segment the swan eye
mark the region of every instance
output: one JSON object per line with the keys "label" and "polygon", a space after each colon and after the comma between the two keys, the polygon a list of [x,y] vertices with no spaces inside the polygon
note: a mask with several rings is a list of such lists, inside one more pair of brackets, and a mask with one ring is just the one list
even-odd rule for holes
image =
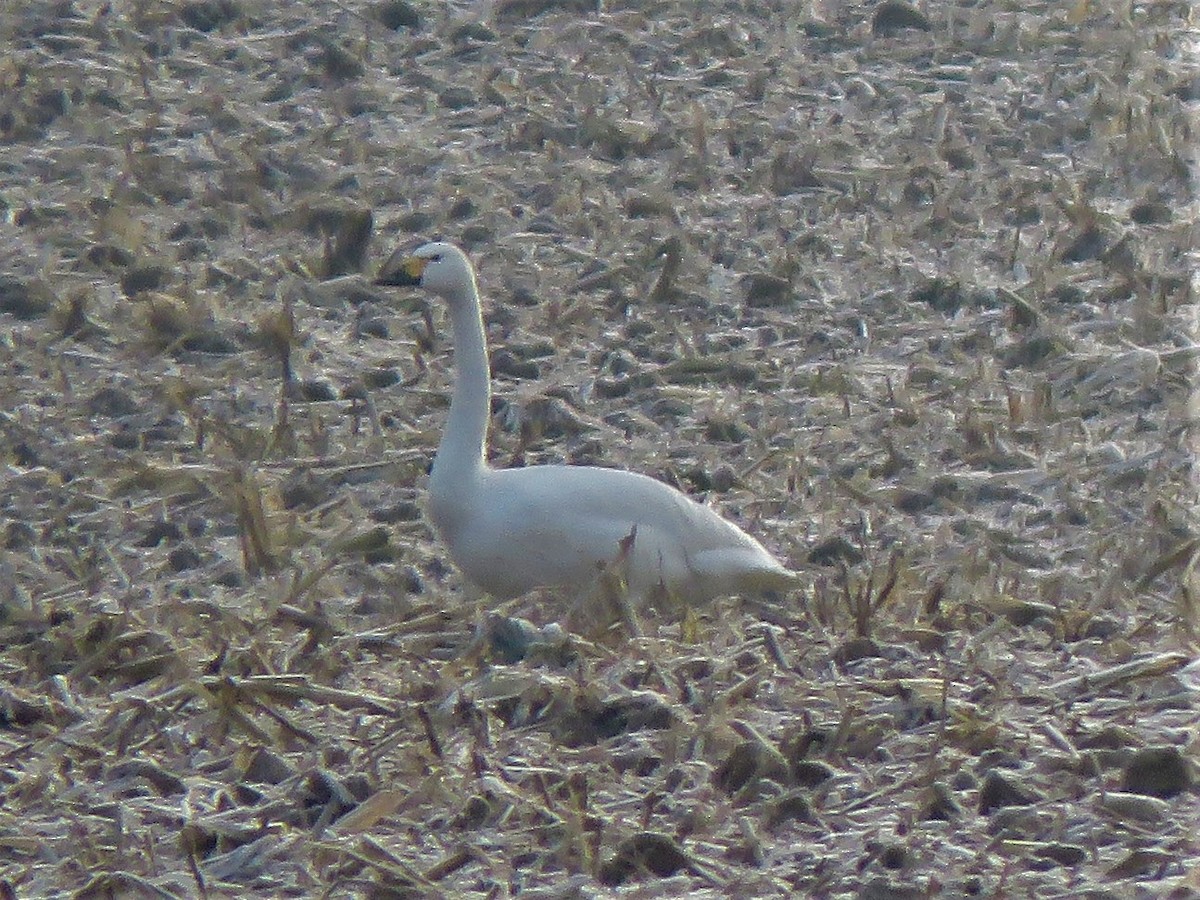
{"label": "swan eye", "polygon": [[437,253],[432,255],[428,258],[430,262],[440,262],[442,258],[442,253]]}

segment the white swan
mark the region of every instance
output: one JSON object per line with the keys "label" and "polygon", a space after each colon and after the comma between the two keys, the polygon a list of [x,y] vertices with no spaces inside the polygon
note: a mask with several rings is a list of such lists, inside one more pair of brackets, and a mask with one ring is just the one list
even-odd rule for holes
{"label": "white swan", "polygon": [[644,601],[663,589],[686,602],[740,594],[756,594],[790,587],[796,576],[752,537],[705,506],[658,480],[628,471],[596,467],[552,465],[493,470],[484,459],[490,409],[490,376],[485,334],[474,271],[465,253],[450,243],[426,243],[408,257],[398,250],[380,270],[376,285],[418,286],[446,298],[452,320],[456,375],[448,421],[435,457],[429,484],[431,520],[459,569],[474,585],[499,598],[511,598],[541,586],[579,591],[592,584],[602,567],[618,557],[622,541],[637,529],[625,562],[627,587],[634,602]]}

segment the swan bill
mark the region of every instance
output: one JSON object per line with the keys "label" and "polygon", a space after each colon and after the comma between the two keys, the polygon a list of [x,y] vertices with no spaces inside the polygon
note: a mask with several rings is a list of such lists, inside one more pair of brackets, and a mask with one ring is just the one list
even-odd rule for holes
{"label": "swan bill", "polygon": [[377,286],[419,286],[425,269],[429,261],[425,258],[398,253],[383,264],[380,269],[374,282]]}

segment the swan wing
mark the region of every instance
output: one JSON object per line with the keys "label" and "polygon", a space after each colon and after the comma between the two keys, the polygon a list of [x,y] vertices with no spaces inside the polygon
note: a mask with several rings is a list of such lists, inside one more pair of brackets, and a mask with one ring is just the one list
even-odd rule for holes
{"label": "swan wing", "polygon": [[470,579],[497,596],[514,596],[538,586],[582,587],[590,582],[604,564],[616,558],[622,540],[638,529],[629,562],[630,589],[642,594],[660,583],[683,594],[709,596],[781,588],[795,577],[756,540],[709,509],[662,482],[640,474],[594,467],[543,466],[521,469],[487,471],[480,487],[473,493],[473,509],[461,517],[457,533],[443,534],[457,562]]}

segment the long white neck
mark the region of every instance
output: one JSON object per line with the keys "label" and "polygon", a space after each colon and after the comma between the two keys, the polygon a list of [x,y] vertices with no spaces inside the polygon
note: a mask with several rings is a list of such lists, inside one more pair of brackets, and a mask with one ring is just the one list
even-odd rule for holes
{"label": "long white neck", "polygon": [[432,493],[448,497],[456,493],[456,487],[467,487],[485,467],[485,446],[491,402],[489,365],[480,302],[473,278],[462,294],[447,297],[452,322],[455,380],[448,420],[439,445],[431,476]]}

